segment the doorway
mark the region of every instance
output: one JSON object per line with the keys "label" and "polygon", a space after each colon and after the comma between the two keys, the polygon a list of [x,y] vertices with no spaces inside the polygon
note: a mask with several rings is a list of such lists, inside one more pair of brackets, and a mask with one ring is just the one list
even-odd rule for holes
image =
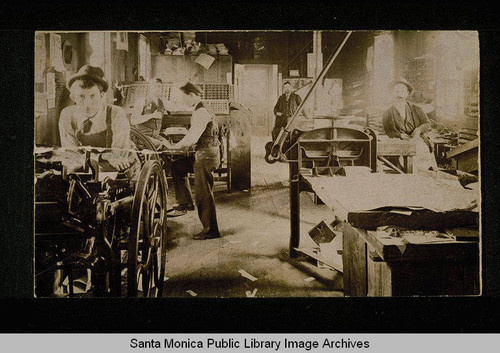
{"label": "doorway", "polygon": [[278,69],[277,65],[250,64],[240,65],[235,63],[235,72],[236,98],[242,105],[252,111],[252,136],[270,136],[274,122],[273,108],[277,100],[278,84]]}

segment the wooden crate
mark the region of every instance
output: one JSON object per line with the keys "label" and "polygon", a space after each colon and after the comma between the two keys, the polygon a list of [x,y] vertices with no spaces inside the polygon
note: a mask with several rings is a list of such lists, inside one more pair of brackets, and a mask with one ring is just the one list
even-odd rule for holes
{"label": "wooden crate", "polygon": [[475,242],[462,242],[418,245],[409,244],[404,248],[399,248],[395,246],[382,246],[366,231],[352,226],[345,222],[343,229],[343,266],[344,292],[345,296],[405,296],[480,295],[479,278],[479,244]]}

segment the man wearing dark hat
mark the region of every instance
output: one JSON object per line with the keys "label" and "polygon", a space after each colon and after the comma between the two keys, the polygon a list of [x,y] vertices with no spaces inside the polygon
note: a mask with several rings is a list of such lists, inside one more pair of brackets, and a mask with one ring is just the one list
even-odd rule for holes
{"label": "man wearing dark hat", "polygon": [[130,132],[130,124],[122,108],[114,105],[106,104],[105,99],[105,93],[108,88],[108,84],[104,77],[104,73],[101,68],[88,65],[83,65],[79,71],[68,80],[67,87],[70,92],[70,97],[76,104],[63,109],[60,116],[59,127],[62,147],[70,147],[87,146],[117,149],[113,152],[104,153],[99,156],[100,161],[108,162],[112,169],[119,171],[129,170],[135,160],[129,151],[131,147]]}
{"label": "man wearing dark hat", "polygon": [[275,125],[272,132],[272,137],[273,141],[276,139],[281,129],[282,128],[286,127],[289,118],[292,117],[295,112],[300,105],[302,101],[300,96],[292,92],[291,85],[290,81],[285,81],[283,85],[283,89],[284,93],[280,96],[274,108],[275,121]]}
{"label": "man wearing dark hat", "polygon": [[[430,121],[428,117],[421,107],[407,102],[407,98],[413,93],[413,87],[406,79],[401,78],[390,83],[393,94],[393,99],[391,107],[384,112],[382,121],[384,130],[388,137],[393,138],[399,138],[405,140],[409,140],[414,139],[417,143],[417,148],[424,145],[423,153],[426,153],[426,148],[424,144],[427,146],[427,163],[426,170],[430,167],[436,167],[434,156],[428,156],[429,152],[432,152],[432,145],[429,139],[424,135],[430,128]],[[400,167],[399,160],[390,160]]]}
{"label": "man wearing dark hat", "polygon": [[[182,140],[174,144],[167,143],[167,149],[182,149],[195,145],[195,159],[194,166],[195,188],[194,194],[196,207],[198,211],[199,218],[203,226],[202,232],[193,236],[193,239],[199,240],[216,238],[220,237],[216,214],[215,202],[212,190],[214,181],[212,173],[220,164],[220,157],[218,131],[215,115],[201,100],[202,90],[197,86],[189,82],[180,87],[184,102],[189,106],[194,108],[192,115],[190,128]],[[177,200],[181,206],[189,207],[192,203],[187,174],[189,159],[185,159],[186,165],[179,163],[172,166],[172,171]]]}

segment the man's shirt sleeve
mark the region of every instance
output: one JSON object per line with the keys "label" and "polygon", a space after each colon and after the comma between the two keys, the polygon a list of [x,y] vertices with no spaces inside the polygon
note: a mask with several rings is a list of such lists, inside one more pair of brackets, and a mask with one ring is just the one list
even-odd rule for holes
{"label": "man's shirt sleeve", "polygon": [[80,144],[77,138],[75,129],[73,127],[72,121],[73,113],[71,107],[66,107],[68,108],[63,109],[60,116],[59,125],[59,129],[61,144],[62,147],[75,147],[80,145]]}
{"label": "man's shirt sleeve", "polygon": [[210,114],[204,109],[199,109],[194,112],[192,119],[191,126],[187,133],[175,146],[178,148],[182,148],[189,147],[197,143],[204,131],[208,123],[210,122],[211,118]]}
{"label": "man's shirt sleeve", "polygon": [[113,106],[114,113],[112,119],[112,132],[113,134],[111,147],[118,149],[128,149],[131,147],[130,132],[130,122],[126,116],[125,112],[122,108],[117,106]]}

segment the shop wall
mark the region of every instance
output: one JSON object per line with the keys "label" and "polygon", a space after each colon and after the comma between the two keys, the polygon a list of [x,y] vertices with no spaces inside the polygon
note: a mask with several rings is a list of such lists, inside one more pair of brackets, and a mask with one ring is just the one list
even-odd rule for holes
{"label": "shop wall", "polygon": [[[44,39],[44,49],[36,48],[35,57],[44,56],[44,68],[42,78],[35,82],[35,95],[36,101],[35,114],[36,144],[59,145],[60,141],[58,126],[61,111],[66,107],[73,104],[69,96],[69,92],[65,86],[68,79],[73,74],[82,66],[89,63],[92,50],[89,45],[89,33],[54,33],[60,36],[61,42],[61,52],[63,67],[56,66],[51,60],[50,34],[46,33],[38,36]],[[134,74],[137,69],[137,34],[131,33],[128,37],[128,50],[116,50],[116,33],[111,33],[110,57],[105,58],[106,62],[111,64],[110,74],[105,73],[110,84],[109,102],[113,102],[113,89],[116,82],[123,81],[135,81]],[[51,104],[47,97],[48,90],[55,91],[55,102]],[[68,57],[67,52],[68,43],[72,50],[72,55]]]}

